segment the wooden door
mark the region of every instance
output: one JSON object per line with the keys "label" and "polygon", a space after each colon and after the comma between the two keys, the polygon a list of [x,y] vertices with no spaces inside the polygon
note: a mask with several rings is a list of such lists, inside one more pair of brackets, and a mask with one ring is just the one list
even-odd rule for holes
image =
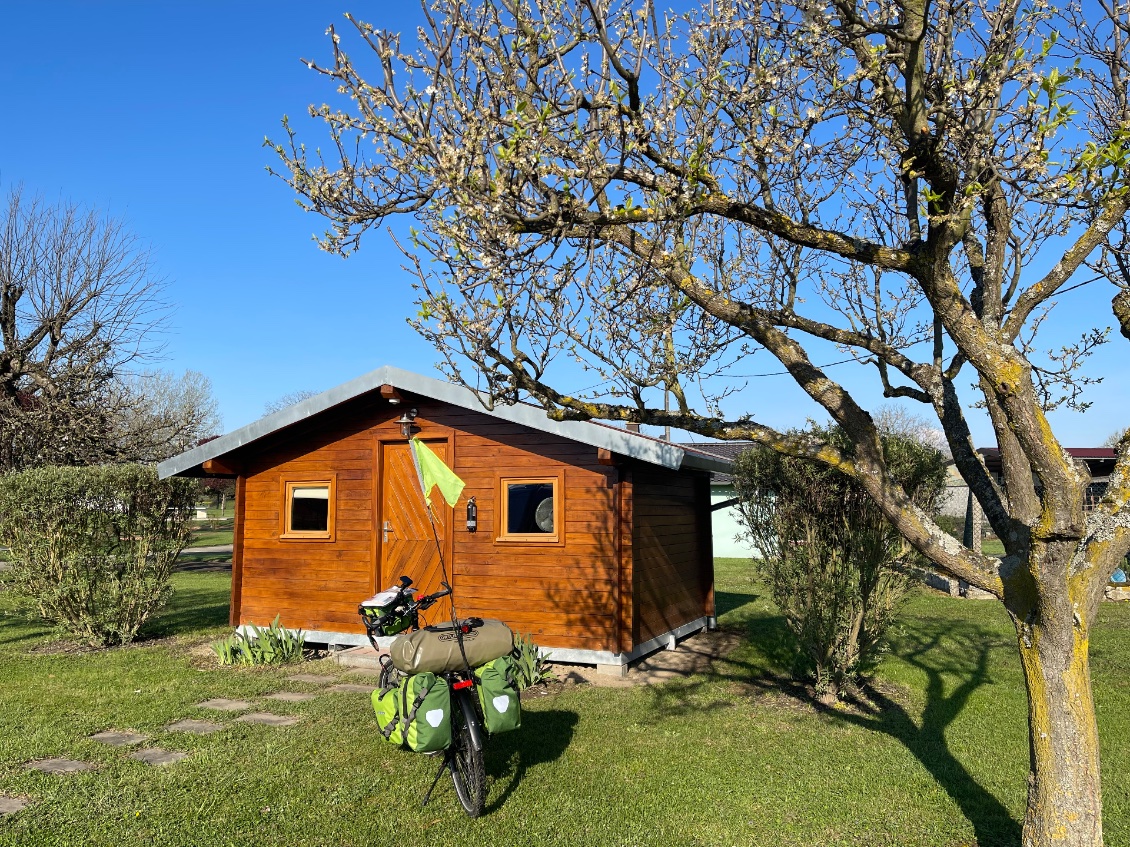
{"label": "wooden door", "polygon": [[[433,490],[431,500],[435,524],[434,531],[425,506],[410,447],[408,443],[385,443],[381,452],[381,524],[379,528],[381,539],[378,584],[383,587],[395,584],[402,575],[408,575],[421,595],[440,590],[441,572],[439,545],[444,545],[444,554],[448,553],[446,526],[450,510],[437,488]],[[427,623],[436,623],[450,619],[450,603],[445,599],[431,608],[424,616]],[[442,442],[428,442],[429,447],[447,463],[447,443]],[[452,575],[451,562],[447,561],[447,572],[450,580]]]}

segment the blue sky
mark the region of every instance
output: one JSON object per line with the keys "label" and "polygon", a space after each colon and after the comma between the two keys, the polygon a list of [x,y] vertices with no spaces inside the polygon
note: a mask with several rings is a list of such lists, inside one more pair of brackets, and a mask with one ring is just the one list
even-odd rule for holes
{"label": "blue sky", "polygon": [[[260,417],[265,403],[295,389],[325,389],[386,363],[433,375],[437,354],[404,323],[413,310],[410,277],[400,269],[401,258],[385,233],[371,233],[359,252],[346,261],[319,251],[310,236],[324,228],[319,218],[301,213],[286,185],[264,172],[274,155],[261,145],[265,135],[280,137],[280,119],[287,113],[311,147],[326,138],[323,130],[302,120],[307,105],[330,96],[324,81],[298,61],[303,57],[326,61],[329,45],[323,31],[349,8],[379,27],[413,33],[419,11],[414,2],[345,5],[319,2],[78,3],[7,5],[0,33],[0,102],[5,124],[0,136],[0,191],[21,182],[29,192],[97,207],[121,218],[152,247],[156,265],[168,281],[167,298],[175,307],[162,368],[199,370],[211,379],[228,430]],[[1056,413],[1053,423],[1067,445],[1091,446],[1130,421],[1130,393],[1124,389],[1126,343],[1118,337],[1094,358],[1090,370],[1107,381],[1090,392],[1095,406],[1088,414]],[[752,411],[765,424],[796,427],[819,412],[802,398],[785,375],[753,379],[729,404],[728,412]],[[1074,336],[1098,313],[1100,326],[1111,323],[1107,289],[1092,285],[1063,298]],[[741,373],[779,372],[770,358],[757,355]],[[864,405],[880,402],[872,389],[864,389]],[[975,436],[987,445],[988,428],[978,423]]]}

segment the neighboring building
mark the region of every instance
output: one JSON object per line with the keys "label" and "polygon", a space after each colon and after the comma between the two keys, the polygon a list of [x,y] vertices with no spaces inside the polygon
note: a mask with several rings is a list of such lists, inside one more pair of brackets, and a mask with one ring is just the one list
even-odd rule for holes
{"label": "neighboring building", "polygon": [[[722,558],[753,558],[755,550],[741,522],[736,493],[730,473],[722,470],[712,473],[710,483],[712,533],[714,556]],[[732,441],[705,443],[679,443],[679,447],[706,452],[732,463],[741,453],[756,445],[749,441]]]}
{"label": "neighboring building", "polygon": [[[1091,482],[1088,487],[1085,506],[1088,511],[1095,506],[1105,493],[1110,475],[1113,471],[1116,459],[1116,450],[1111,447],[1102,447],[1098,448],[1066,448],[1069,455],[1084,462],[1091,476]],[[986,467],[1000,483],[1002,466],[999,448],[983,448],[978,451],[983,455]]]}
{"label": "neighboring building", "polygon": [[[558,660],[617,666],[708,624],[714,616],[713,557],[710,532],[710,473],[730,470],[724,458],[597,423],[549,421],[542,409],[524,405],[485,409],[476,392],[386,366],[161,463],[160,476],[235,476],[236,488],[231,624],[265,624],[279,614],[285,626],[306,630],[309,641],[337,645],[366,643],[356,605],[406,573],[423,592],[436,590],[440,580],[439,539],[460,615],[501,618],[518,633],[529,633]],[[420,493],[407,438],[408,431],[428,444],[467,483],[459,504],[452,510],[434,492],[435,536]],[[467,503],[477,506],[477,528],[469,528]],[[436,606],[429,618],[435,622],[450,614]]]}

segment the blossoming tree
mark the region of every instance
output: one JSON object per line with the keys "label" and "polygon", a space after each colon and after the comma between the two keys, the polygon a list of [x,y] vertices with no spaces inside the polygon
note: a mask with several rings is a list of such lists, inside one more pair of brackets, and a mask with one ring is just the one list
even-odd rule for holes
{"label": "blossoming tree", "polygon": [[[1106,332],[1067,325],[1052,298],[1083,282],[1097,309],[1100,286],[1123,335],[1130,339],[1130,271],[1126,247],[1129,35],[1126,0],[1094,0],[1059,11],[1041,0],[712,0],[690,11],[661,13],[647,0],[435,0],[425,4],[415,45],[349,17],[350,52],[332,29],[333,62],[312,67],[336,84],[340,100],[311,110],[328,128],[331,147],[313,155],[291,133],[276,147],[284,177],[331,225],[322,246],[344,254],[388,215],[411,214],[418,222],[404,251],[419,280],[418,328],[444,352],[449,375],[485,389],[496,402],[534,397],[556,418],[597,418],[676,427],[716,439],[755,439],[787,454],[823,461],[858,479],[908,541],[939,568],[997,596],[1013,619],[1029,696],[1030,770],[1024,844],[1099,845],[1102,841],[1099,753],[1088,661],[1089,634],[1107,578],[1130,547],[1130,439],[1123,437],[1106,494],[1093,512],[1083,510],[1089,472],[1058,443],[1046,413],[1058,404],[1080,407],[1087,378],[1078,366]],[[938,417],[956,464],[1006,550],[999,559],[962,547],[922,512],[892,478],[872,416],[812,356],[834,344],[870,371],[886,396],[917,401]],[[754,351],[768,352],[849,437],[848,449],[775,431],[747,415],[728,419],[712,379]],[[971,382],[1002,449],[1002,482],[992,478],[972,442],[965,395]],[[578,360],[605,380],[594,394],[563,392],[561,375]],[[1042,354],[1037,333],[1050,328],[1079,338]]]}

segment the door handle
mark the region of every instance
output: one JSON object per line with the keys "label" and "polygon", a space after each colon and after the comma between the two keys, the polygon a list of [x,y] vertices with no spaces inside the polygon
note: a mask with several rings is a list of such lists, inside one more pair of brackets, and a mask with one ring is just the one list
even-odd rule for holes
{"label": "door handle", "polygon": [[382,532],[382,542],[388,542],[389,538],[389,533],[394,531],[392,525],[390,521],[386,520],[383,525]]}

